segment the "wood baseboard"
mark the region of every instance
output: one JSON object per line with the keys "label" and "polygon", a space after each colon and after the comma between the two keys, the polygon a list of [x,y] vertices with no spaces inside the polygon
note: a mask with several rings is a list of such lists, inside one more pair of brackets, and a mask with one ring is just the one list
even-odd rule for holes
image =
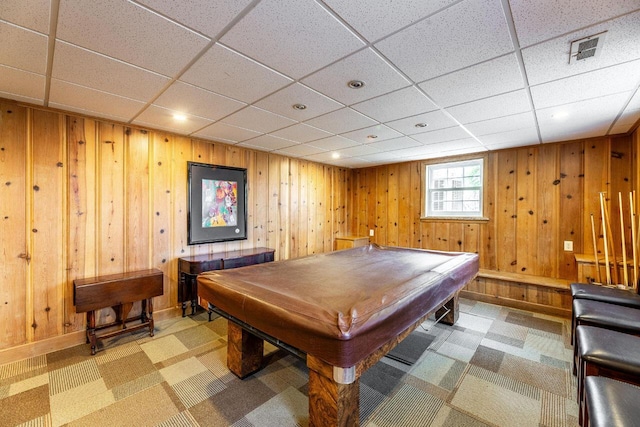
{"label": "wood baseboard", "polygon": [[[0,365],[14,362],[25,359],[43,355],[55,351],[61,350],[78,345],[86,343],[86,332],[82,330],[39,341],[16,346],[6,349],[0,351]],[[155,322],[161,321],[167,319],[181,316],[181,309],[176,307],[153,312]]]}
{"label": "wood baseboard", "polygon": [[466,290],[462,290],[459,296],[472,300],[493,304],[544,314],[567,318],[571,318],[571,309],[550,306],[531,302],[513,299],[501,296],[483,294]]}

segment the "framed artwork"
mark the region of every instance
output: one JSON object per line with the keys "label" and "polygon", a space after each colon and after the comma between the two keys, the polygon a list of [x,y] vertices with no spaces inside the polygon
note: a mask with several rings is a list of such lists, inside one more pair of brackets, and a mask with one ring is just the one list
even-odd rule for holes
{"label": "framed artwork", "polygon": [[225,241],[247,239],[247,169],[192,162],[188,162],[188,244],[192,245]]}

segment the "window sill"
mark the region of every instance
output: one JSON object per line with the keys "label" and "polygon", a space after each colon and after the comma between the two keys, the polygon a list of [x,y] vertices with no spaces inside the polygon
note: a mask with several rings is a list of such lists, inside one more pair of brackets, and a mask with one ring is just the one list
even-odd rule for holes
{"label": "window sill", "polygon": [[438,217],[433,216],[429,217],[421,217],[420,220],[424,222],[454,222],[477,223],[487,223],[490,219],[486,217],[448,217],[446,216],[442,217]]}

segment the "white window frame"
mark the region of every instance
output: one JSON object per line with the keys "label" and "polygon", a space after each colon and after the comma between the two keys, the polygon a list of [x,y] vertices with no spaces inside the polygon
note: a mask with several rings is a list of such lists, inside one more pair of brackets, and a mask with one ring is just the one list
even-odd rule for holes
{"label": "white window frame", "polygon": [[[423,166],[424,177],[423,182],[424,189],[423,196],[423,218],[428,219],[437,218],[460,219],[470,218],[471,219],[484,219],[483,209],[484,187],[485,182],[484,173],[485,157],[474,158],[436,163],[424,163]],[[465,177],[453,177],[448,180],[452,181],[450,186],[442,186],[444,180],[440,178],[436,180],[432,179],[432,173],[437,170],[458,168],[463,167],[474,166],[476,165],[480,167],[480,174],[479,178],[480,186],[475,186],[463,187],[461,185]],[[457,210],[453,211],[435,210],[434,206],[436,202],[441,206],[445,205],[447,201],[454,202],[460,202],[462,195],[462,191],[479,191],[478,207],[478,211],[463,211]],[[450,192],[450,198],[445,197]]]}

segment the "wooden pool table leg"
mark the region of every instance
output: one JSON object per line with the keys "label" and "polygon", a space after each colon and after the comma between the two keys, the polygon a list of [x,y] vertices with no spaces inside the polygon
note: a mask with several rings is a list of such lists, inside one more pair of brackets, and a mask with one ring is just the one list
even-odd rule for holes
{"label": "wooden pool table leg", "polygon": [[442,308],[436,311],[436,318],[441,317],[446,311],[448,308],[449,312],[442,318],[441,322],[448,325],[454,325],[459,317],[459,292],[456,292],[454,296],[450,300],[446,302]]}
{"label": "wooden pool table leg", "polygon": [[258,337],[243,329],[232,321],[228,321],[227,365],[231,372],[242,379],[261,369],[263,356],[264,343],[263,339]]}
{"label": "wooden pool table leg", "polygon": [[309,381],[308,385],[309,401],[309,427],[357,427],[359,423],[359,378],[348,384],[337,383],[333,378],[333,367],[317,359],[311,355],[307,355],[307,365],[309,369]]}

